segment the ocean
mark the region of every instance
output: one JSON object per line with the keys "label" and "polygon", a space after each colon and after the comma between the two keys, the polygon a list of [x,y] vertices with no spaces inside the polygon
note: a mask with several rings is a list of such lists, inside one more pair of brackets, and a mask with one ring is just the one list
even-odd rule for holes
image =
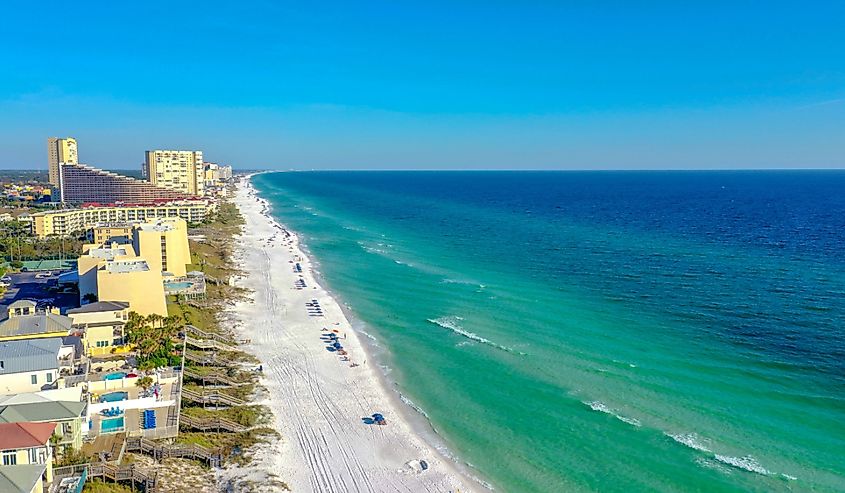
{"label": "ocean", "polygon": [[845,171],[631,172],[454,172],[295,172],[260,174],[252,178],[260,195],[270,201],[274,217],[298,233],[327,283],[382,352],[381,363],[399,392],[428,419],[449,452],[497,490],[510,492],[845,491]]}

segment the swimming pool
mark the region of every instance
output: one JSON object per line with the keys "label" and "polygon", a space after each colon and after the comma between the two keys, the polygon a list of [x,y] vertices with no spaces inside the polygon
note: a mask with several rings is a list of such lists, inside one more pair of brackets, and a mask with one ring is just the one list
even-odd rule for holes
{"label": "swimming pool", "polygon": [[126,372],[114,372],[108,374],[103,377],[104,380],[116,380],[125,378],[127,374]]}
{"label": "swimming pool", "polygon": [[120,418],[105,419],[101,420],[100,429],[101,433],[107,433],[121,431],[124,429],[124,417],[118,417]]}
{"label": "swimming pool", "polygon": [[116,402],[128,399],[128,392],[112,392],[110,393],[104,394],[100,396],[100,402]]}
{"label": "swimming pool", "polygon": [[192,287],[194,283],[190,282],[175,282],[171,283],[164,283],[167,290],[177,291],[184,290],[188,289]]}

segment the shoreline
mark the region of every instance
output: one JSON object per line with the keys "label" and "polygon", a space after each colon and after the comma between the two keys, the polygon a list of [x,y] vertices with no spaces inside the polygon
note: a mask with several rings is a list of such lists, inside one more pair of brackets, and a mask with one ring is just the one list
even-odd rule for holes
{"label": "shoreline", "polygon": [[[379,366],[368,336],[353,327],[354,317],[321,283],[323,279],[296,234],[280,225],[269,213],[269,202],[258,196],[249,176],[238,182],[234,201],[245,221],[242,233],[236,239],[235,257],[246,273],[236,284],[252,291],[251,302],[237,302],[227,313],[235,320],[234,330],[250,340],[249,350],[261,360],[264,370],[260,383],[268,389],[269,397],[265,403],[274,413],[274,427],[283,438],[255,454],[252,477],[262,468],[272,477],[285,482],[295,491],[476,491],[488,491],[483,481],[462,469],[463,465],[432,442],[440,437],[430,422],[407,403]],[[347,355],[340,355],[326,348],[330,331],[336,331]],[[385,414],[387,426],[366,423],[363,419],[374,413]],[[318,301],[322,316],[315,316],[315,308],[306,306],[313,298]],[[305,289],[294,289],[294,281],[305,281]],[[301,273],[294,270],[297,261],[303,269]]]}

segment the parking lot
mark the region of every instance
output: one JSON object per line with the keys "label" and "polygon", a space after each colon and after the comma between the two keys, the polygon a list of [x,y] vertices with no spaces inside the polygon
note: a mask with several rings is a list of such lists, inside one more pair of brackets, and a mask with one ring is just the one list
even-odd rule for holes
{"label": "parking lot", "polygon": [[[67,293],[58,293],[57,281],[60,271],[48,271],[44,272],[25,272],[8,274],[9,287],[0,300],[0,304],[6,306],[18,300],[26,299],[36,301],[40,309],[49,306],[59,307],[62,313],[71,308],[79,306],[79,300],[77,292]],[[0,316],[5,317],[5,312]]]}

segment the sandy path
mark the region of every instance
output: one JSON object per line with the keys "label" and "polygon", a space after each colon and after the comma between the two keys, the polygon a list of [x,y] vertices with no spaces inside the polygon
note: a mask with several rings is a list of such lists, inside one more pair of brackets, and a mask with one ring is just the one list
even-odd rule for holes
{"label": "sandy path", "polygon": [[[297,237],[286,231],[268,216],[266,202],[256,197],[250,185],[241,182],[235,200],[247,222],[235,256],[248,273],[238,284],[254,291],[253,302],[238,303],[234,311],[240,335],[252,341],[250,350],[262,361],[265,373],[262,382],[272,395],[267,403],[274,411],[277,429],[283,437],[272,452],[264,455],[265,466],[295,491],[332,492],[428,492],[471,491],[467,482],[452,465],[420,438],[403,419],[394,402],[375,373],[378,369],[370,361],[339,306],[315,281],[309,261],[299,249]],[[342,361],[342,356],[327,350],[324,328],[337,330],[350,361]],[[388,426],[366,425],[362,419],[378,412],[385,415]],[[324,316],[310,316],[306,304],[314,299],[318,301]],[[429,465],[427,470],[409,467],[407,462],[422,459]],[[307,288],[297,290],[293,285],[300,278]],[[300,263],[303,273],[295,273],[292,261]]]}

